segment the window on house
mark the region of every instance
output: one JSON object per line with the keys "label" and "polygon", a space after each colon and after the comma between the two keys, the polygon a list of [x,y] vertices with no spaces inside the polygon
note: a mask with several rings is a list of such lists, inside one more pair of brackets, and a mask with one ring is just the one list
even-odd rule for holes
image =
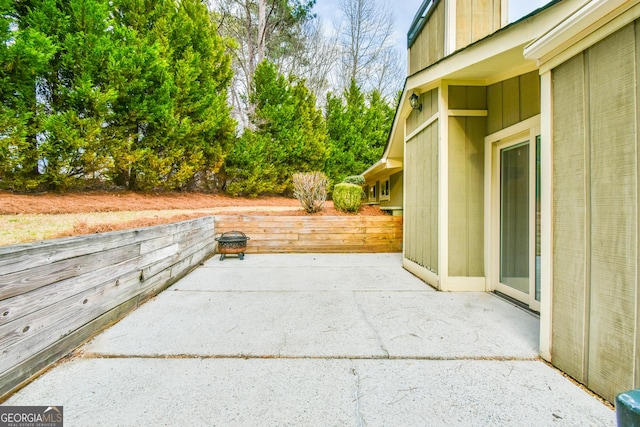
{"label": "window on house", "polygon": [[369,187],[369,201],[376,201],[377,199],[376,189],[376,185],[374,184]]}
{"label": "window on house", "polygon": [[386,180],[382,182],[381,181],[380,194],[380,199],[383,200],[389,200],[390,198],[390,183],[389,179]]}

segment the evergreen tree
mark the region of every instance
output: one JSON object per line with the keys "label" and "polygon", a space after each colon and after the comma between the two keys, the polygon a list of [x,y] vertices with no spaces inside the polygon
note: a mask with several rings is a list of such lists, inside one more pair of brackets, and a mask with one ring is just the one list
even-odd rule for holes
{"label": "evergreen tree", "polygon": [[257,67],[254,79],[254,89],[251,95],[251,102],[256,106],[255,114],[250,117],[256,130],[247,129],[228,157],[225,167],[231,181],[227,191],[232,194],[245,194],[254,196],[265,192],[281,194],[291,190],[291,180],[294,173],[316,171],[323,169],[327,154],[326,146],[327,136],[322,115],[315,105],[315,98],[302,81],[292,77],[288,80],[277,72],[275,65],[265,60]]}
{"label": "evergreen tree", "polygon": [[107,0],[70,0],[59,4],[57,13],[66,17],[57,28],[58,32],[50,35],[58,40],[59,50],[51,62],[51,71],[46,79],[48,116],[44,124],[45,132],[41,142],[41,152],[44,164],[43,179],[50,188],[62,189],[79,184],[84,184],[85,178],[98,178],[111,164],[107,148],[109,144],[103,129],[110,119],[110,106],[115,98],[115,92],[110,88],[104,71],[107,67],[114,47],[109,18],[109,5]]}
{"label": "evergreen tree", "polygon": [[[42,29],[48,18],[44,11],[55,10],[53,1],[19,2],[0,0],[0,185],[5,188],[20,190],[36,188],[40,183],[39,163],[41,158],[38,140],[38,135],[44,130],[42,122],[45,104],[38,100],[38,91],[43,95],[43,79],[50,71],[49,62],[58,48],[54,40]],[[51,24],[56,25],[53,18]]]}
{"label": "evergreen tree", "polygon": [[231,118],[227,100],[227,90],[231,80],[231,60],[225,42],[217,33],[205,4],[198,0],[160,1],[119,0],[116,11],[117,31],[119,47],[110,80],[118,95],[114,103],[114,115],[110,128],[116,142],[113,151],[115,182],[133,189],[182,189],[205,184],[219,169],[234,137],[235,123]]}
{"label": "evergreen tree", "polygon": [[176,14],[171,23],[169,38],[171,49],[171,66],[174,82],[174,117],[176,125],[171,143],[173,151],[172,168],[167,177],[167,183],[172,188],[182,188],[188,185],[195,185],[197,181],[206,182],[218,172],[235,136],[235,123],[231,118],[227,98],[227,90],[232,78],[231,63],[231,56],[225,52],[227,47],[224,40],[220,37],[211,21],[206,7],[200,0],[181,0]]}
{"label": "evergreen tree", "polygon": [[372,91],[366,98],[354,80],[341,98],[328,94],[326,109],[326,120],[329,137],[329,157],[326,164],[325,172],[335,184],[340,182],[347,176],[359,174],[380,159],[387,141],[393,118],[394,112],[377,90]]}
{"label": "evergreen tree", "polygon": [[113,4],[114,22],[113,31],[115,47],[107,71],[110,86],[117,93],[112,105],[112,116],[107,129],[111,143],[109,149],[113,164],[110,174],[116,185],[125,186],[132,190],[156,188],[171,169],[172,158],[168,153],[170,145],[170,135],[175,125],[173,118],[173,102],[171,94],[175,87],[169,65],[167,36],[171,19],[175,11],[174,2],[170,0],[151,1],[143,0],[115,0]]}

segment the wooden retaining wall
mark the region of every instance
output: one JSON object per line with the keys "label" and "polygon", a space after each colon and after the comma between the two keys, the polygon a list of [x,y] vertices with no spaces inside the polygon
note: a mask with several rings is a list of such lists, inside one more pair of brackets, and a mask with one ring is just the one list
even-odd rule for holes
{"label": "wooden retaining wall", "polygon": [[144,301],[169,286],[212,254],[215,248],[213,217],[207,217],[189,221],[140,229],[53,240],[38,243],[0,247],[0,398],[6,395],[26,380],[67,354],[105,326],[121,318]]}
{"label": "wooden retaining wall", "polygon": [[395,216],[241,216],[215,216],[215,229],[217,234],[227,231],[236,230],[244,232],[250,239],[247,246],[247,253],[359,253],[400,252],[402,248],[402,217]]}

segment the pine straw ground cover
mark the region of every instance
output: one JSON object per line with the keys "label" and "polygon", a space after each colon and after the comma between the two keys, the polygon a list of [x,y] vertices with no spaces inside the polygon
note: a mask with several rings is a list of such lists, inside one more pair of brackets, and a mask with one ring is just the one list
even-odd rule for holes
{"label": "pine straw ground cover", "polygon": [[[156,194],[91,192],[87,193],[22,195],[7,193],[0,193],[0,245],[6,245],[31,242],[54,238],[142,227],[180,221],[210,215],[309,215],[296,199],[281,197],[237,198],[218,194],[183,193]],[[386,215],[376,206],[363,206],[357,215],[373,216]],[[323,211],[312,215],[348,215],[335,209],[331,201],[326,201]]]}

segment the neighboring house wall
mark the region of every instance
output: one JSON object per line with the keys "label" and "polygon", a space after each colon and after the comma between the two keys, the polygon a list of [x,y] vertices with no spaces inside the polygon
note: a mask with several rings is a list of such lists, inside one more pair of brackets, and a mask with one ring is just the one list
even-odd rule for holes
{"label": "neighboring house wall", "polygon": [[370,204],[375,204],[379,203],[379,182],[377,181],[371,183],[363,188],[364,193],[365,191],[366,202]]}
{"label": "neighboring house wall", "polygon": [[552,363],[612,402],[618,393],[638,386],[640,372],[636,366],[639,330],[638,325],[638,252],[639,232],[638,228],[639,172],[638,151],[639,125],[638,96],[640,53],[640,27],[637,20],[552,70],[553,86],[553,212]]}
{"label": "neighboring house wall", "polygon": [[[413,110],[407,120],[407,134],[414,135],[406,141],[405,185],[405,258],[438,275],[438,228],[439,160],[439,119],[434,117],[438,112],[438,89],[424,93],[420,97],[423,107],[421,112]],[[431,118],[431,123],[419,131],[419,126],[430,120]]]}
{"label": "neighboring house wall", "polygon": [[413,74],[429,66],[443,58],[445,54],[445,0],[439,0],[434,9],[430,12],[430,16],[425,26],[409,48],[409,75]]}
{"label": "neighboring house wall", "polygon": [[389,199],[381,202],[381,206],[387,206],[402,207],[403,193],[403,172],[399,172],[394,174],[389,177],[390,185],[390,195]]}

